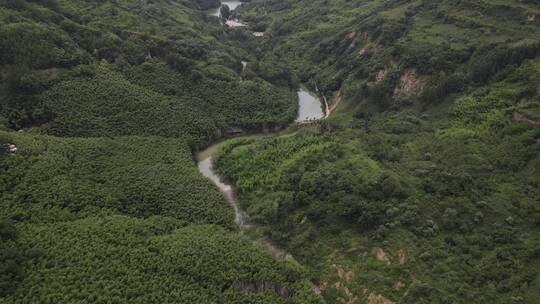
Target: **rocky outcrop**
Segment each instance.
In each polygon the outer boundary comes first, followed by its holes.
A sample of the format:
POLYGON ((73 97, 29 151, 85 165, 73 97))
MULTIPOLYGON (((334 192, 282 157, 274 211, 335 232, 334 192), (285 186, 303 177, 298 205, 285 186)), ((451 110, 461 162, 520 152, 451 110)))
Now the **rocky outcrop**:
POLYGON ((18 149, 16 145, 14 144, 9 143, 5 145, 7 151, 11 153, 13 153, 17 152, 18 149))

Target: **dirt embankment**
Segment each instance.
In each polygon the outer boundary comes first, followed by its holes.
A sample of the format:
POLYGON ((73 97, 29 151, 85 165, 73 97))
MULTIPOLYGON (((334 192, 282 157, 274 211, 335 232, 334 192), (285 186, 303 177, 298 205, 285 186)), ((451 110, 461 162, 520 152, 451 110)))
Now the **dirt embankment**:
POLYGON ((329 102, 325 102, 325 119, 329 118, 330 116, 336 109, 340 103, 342 99, 343 95, 341 89, 337 92, 337 94, 333 101, 331 105, 329 105, 329 102))
POLYGON ((390 264, 390 259, 387 254, 383 251, 383 249, 378 247, 374 247, 372 251, 372 252, 376 259, 387 264, 390 264))
POLYGON ((400 84, 396 87, 394 92, 394 96, 398 96, 409 97, 420 93, 424 87, 424 83, 419 76, 416 69, 408 69, 400 79, 400 84))
POLYGON ((385 79, 390 69, 386 67, 383 69, 379 70, 373 81, 368 81, 368 84, 367 82, 368 87, 373 87, 385 79))
POLYGON ((521 122, 526 123, 530 125, 540 125, 540 121, 530 119, 526 117, 527 116, 523 114, 518 112, 513 112, 512 117, 512 121, 515 122, 521 122))

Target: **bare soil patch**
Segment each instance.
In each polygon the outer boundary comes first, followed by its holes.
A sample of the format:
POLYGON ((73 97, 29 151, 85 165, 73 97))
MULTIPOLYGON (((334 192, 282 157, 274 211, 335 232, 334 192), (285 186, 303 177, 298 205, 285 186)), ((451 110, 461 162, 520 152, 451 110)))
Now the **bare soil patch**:
POLYGON ((388 264, 390 264, 390 259, 387 254, 383 251, 383 249, 378 247, 374 247, 372 250, 372 252, 376 259, 382 262, 384 262, 388 264))
POLYGON ((382 295, 373 293, 370 293, 370 294, 368 297, 367 303, 370 304, 394 304, 394 302, 388 299, 382 295))
POLYGON ((522 122, 526 123, 530 125, 540 125, 540 121, 533 120, 526 117, 527 116, 523 114, 518 112, 513 112, 512 117, 512 121, 515 122, 522 122))
POLYGON ((417 94, 421 92, 424 86, 424 82, 422 81, 417 73, 416 69, 408 69, 400 79, 400 85, 396 88, 394 92, 394 96, 398 96, 409 97, 417 94))

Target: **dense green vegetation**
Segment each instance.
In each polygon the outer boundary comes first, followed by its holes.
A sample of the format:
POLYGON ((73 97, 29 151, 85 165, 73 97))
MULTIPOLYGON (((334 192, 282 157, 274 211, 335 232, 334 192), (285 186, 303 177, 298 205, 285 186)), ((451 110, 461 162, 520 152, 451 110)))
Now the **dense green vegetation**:
POLYGON ((201 111, 190 106, 179 98, 166 97, 139 87, 129 82, 119 74, 111 71, 105 66, 96 68, 95 75, 91 76, 83 76, 60 82, 52 87, 42 95, 44 112, 52 118, 41 127, 48 133, 63 136, 72 136, 95 137, 102 135, 114 136, 131 135, 148 135, 172 137, 178 138, 186 136, 190 143, 205 143, 213 136, 211 132, 214 126, 211 120, 201 111))
POLYGON ((277 86, 261 79, 265 74, 252 74, 243 81, 241 60, 249 55, 233 45, 220 30, 221 25, 204 13, 177 2, 161 1, 140 4, 112 1, 89 2, 81 1, 53 1, 44 3, 29 1, 3 1, 0 7, 0 22, 2 81, 0 96, 3 100, 0 111, 8 120, 11 128, 39 127, 49 134, 65 136, 88 136, 151 135, 169 137, 185 136, 192 146, 204 146, 220 132, 235 127, 255 129, 268 125, 282 125, 295 119, 295 96, 289 88, 277 86))
POLYGON ((54 137, 34 136, 20 134, 0 133, 0 141, 15 144, 18 148, 17 152, 4 157, 1 168, 2 176, 1 200, 5 214, 27 221, 61 221, 75 219, 104 211, 114 211, 131 216, 144 218, 157 215, 172 217, 182 224, 196 223, 201 224, 218 224, 231 228, 232 212, 218 191, 209 191, 211 183, 198 174, 197 168, 193 166, 190 152, 180 140, 154 137, 124 137, 120 138, 64 139, 54 137), (59 213, 60 218, 50 216, 52 212, 59 213))
POLYGON ((291 263, 276 261, 244 238, 233 232, 232 210, 211 183, 199 174, 191 159, 190 152, 180 140, 155 137, 133 137, 69 139, 2 132, 0 138, 2 142, 0 196, 2 206, 0 228, 2 254, 0 258, 1 303, 68 303, 81 302, 104 303, 145 303, 156 300, 168 303, 215 303, 223 299, 232 302, 268 303, 301 303, 317 301, 301 269, 291 263), (17 152, 5 152, 5 143, 16 144, 17 152), (219 226, 197 226, 201 224, 213 224, 219 226))
POLYGON ((220 8, 218 0, 92 0, 0 0, 0 303, 445 303, 533 304, 540 296, 540 7, 537 0, 432 0, 254 0, 229 13, 249 24, 246 28, 228 28, 205 10, 220 8), (216 162, 218 172, 235 187, 237 200, 258 226, 241 234, 233 222, 233 211, 218 190, 198 172, 192 153, 231 131, 244 130, 270 130, 288 125, 297 115, 295 90, 301 82, 338 107, 328 120, 291 128, 282 134, 232 139, 222 146, 216 162), (262 236, 292 254, 297 262, 275 259, 252 240, 262 236), (320 298, 312 291, 311 280, 323 291, 320 298))
POLYGON ((540 191, 540 56, 540 8, 535 1, 286 1, 260 0, 235 12, 249 22, 252 30, 266 30, 265 38, 251 38, 253 52, 262 62, 282 61, 290 65, 302 81, 316 87, 335 104, 340 100, 339 108, 327 122, 299 129, 296 133, 254 140, 235 140, 222 148, 217 164, 222 175, 235 185, 239 201, 268 237, 289 251, 319 279, 324 298, 330 303, 440 303, 536 303, 540 293, 540 191))
MULTIPOLYGON (((227 127, 234 126, 250 129, 257 129, 261 127, 283 126, 295 119, 297 112, 297 106, 291 101, 296 99, 296 94, 287 88, 288 83, 283 84, 283 87, 277 87, 261 80, 258 76, 246 77, 241 80, 239 76, 218 66, 210 66, 203 71, 209 76, 197 80, 187 79, 167 68, 165 64, 148 62, 140 66, 131 69, 127 72, 130 80, 142 86, 149 88, 167 96, 176 96, 185 98, 190 106, 195 109, 199 109, 213 121, 221 129, 225 131, 227 127)), ((193 119, 204 116, 196 112, 186 117, 193 119)))
POLYGON ((296 116, 295 83, 283 84, 260 73, 243 74, 241 62, 251 55, 233 45, 217 20, 201 10, 219 6, 219 1, 157 1, 1 0, 0 9, 0 303, 319 303, 305 272, 298 264, 275 259, 239 232, 233 222, 233 211, 215 186, 198 172, 191 152, 208 144, 231 128, 259 129, 285 125, 296 116))
POLYGON ((259 27, 262 22, 267 32, 262 44, 257 49, 257 55, 267 61, 282 61, 294 68, 303 81, 316 81, 323 92, 328 94, 339 89, 341 84, 352 75, 360 79, 373 78, 382 68, 391 67, 395 75, 389 82, 398 80, 406 68, 416 68, 421 74, 450 75, 454 72, 472 73, 475 80, 481 80, 482 76, 528 57, 534 57, 534 52, 508 50, 534 44, 538 50, 538 22, 527 21, 529 16, 537 16, 538 6, 517 1, 462 1, 458 4, 448 1, 331 1, 279 1, 265 0, 240 10, 241 15, 255 27, 259 27))
POLYGON ((18 238, 30 247, 26 252, 27 262, 32 270, 22 281, 18 289, 6 299, 7 303, 145 303, 157 301, 161 303, 217 303, 224 301, 231 303, 304 303, 313 301, 313 296, 305 282, 298 280, 299 270, 291 264, 276 265, 271 256, 263 253, 246 239, 230 233, 217 226, 192 226, 174 230, 178 224, 173 218, 152 218, 145 220, 117 216, 92 217, 54 225, 49 224, 35 225, 23 228, 18 238), (275 290, 269 288, 265 293, 254 293, 240 287, 242 283, 275 286, 275 290), (307 292, 293 292, 304 288, 307 292), (275 291, 281 292, 286 298, 275 291))

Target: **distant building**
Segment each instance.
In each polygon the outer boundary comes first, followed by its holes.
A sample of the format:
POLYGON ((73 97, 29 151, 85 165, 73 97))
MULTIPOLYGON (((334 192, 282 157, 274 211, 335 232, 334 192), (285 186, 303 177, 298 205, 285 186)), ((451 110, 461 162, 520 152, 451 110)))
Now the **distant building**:
POLYGON ((262 37, 266 34, 263 32, 254 32, 253 35, 257 37, 262 37))
POLYGON ((8 144, 8 148, 11 153, 14 153, 19 149, 15 146, 17 145, 12 144, 8 144))
POLYGON ((240 27, 244 27, 248 25, 243 23, 238 19, 231 19, 226 21, 226 25, 227 25, 232 28, 240 27))

